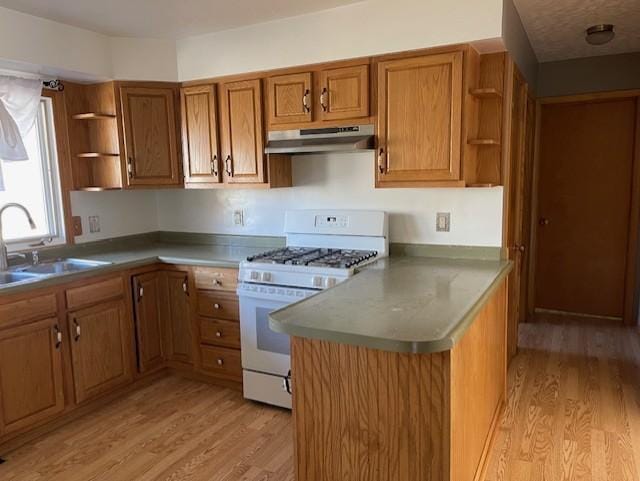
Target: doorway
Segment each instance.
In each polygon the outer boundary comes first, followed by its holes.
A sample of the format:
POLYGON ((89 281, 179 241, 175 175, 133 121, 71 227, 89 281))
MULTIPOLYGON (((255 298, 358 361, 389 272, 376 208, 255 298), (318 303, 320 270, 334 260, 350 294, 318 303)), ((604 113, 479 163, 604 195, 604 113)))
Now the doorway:
POLYGON ((535 253, 531 260, 533 272, 530 288, 530 312, 533 318, 566 315, 635 323, 634 295, 636 274, 639 189, 637 160, 640 148, 639 93, 614 93, 540 100, 539 112, 534 209, 531 226, 535 253))

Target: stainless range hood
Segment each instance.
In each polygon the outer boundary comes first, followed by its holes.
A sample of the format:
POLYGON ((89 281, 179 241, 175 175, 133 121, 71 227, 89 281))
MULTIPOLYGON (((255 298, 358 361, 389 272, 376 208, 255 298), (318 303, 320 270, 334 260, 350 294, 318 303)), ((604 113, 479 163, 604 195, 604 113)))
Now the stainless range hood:
POLYGON ((265 153, 299 154, 329 152, 352 152, 374 149, 374 125, 364 125, 326 128, 277 131, 269 132, 265 153))

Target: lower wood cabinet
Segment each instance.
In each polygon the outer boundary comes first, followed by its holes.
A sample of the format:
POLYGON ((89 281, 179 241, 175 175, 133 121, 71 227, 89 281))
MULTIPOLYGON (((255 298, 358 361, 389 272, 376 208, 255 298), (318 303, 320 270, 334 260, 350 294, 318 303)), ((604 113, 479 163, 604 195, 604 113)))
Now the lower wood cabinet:
POLYGON ((190 311, 190 297, 189 276, 188 272, 178 271, 168 271, 165 273, 167 284, 167 299, 168 305, 166 311, 167 318, 165 323, 166 327, 165 333, 166 341, 166 356, 167 360, 180 362, 190 364, 193 362, 193 340, 190 311))
POLYGON ((131 340, 127 314, 124 300, 106 302, 68 314, 68 318, 76 402, 80 403, 113 389, 132 380, 131 359, 131 340))
POLYGON ((0 434, 6 434, 37 423, 64 410, 64 399, 61 350, 62 344, 62 336, 57 318, 51 318, 12 328, 0 332, 0 434))
POLYGON ((133 286, 135 325, 138 353, 138 368, 141 373, 162 365, 164 361, 163 334, 163 314, 166 305, 165 300, 166 299, 163 272, 151 272, 135 276, 132 281, 133 286))

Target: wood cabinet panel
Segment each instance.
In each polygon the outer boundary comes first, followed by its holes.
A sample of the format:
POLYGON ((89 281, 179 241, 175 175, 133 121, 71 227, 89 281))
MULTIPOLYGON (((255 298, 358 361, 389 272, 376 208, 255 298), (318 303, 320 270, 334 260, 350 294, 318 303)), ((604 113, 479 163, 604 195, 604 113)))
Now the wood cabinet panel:
POLYGON ((365 117, 369 116, 369 65, 361 65, 360 66, 331 69, 320 71, 320 78, 321 92, 319 117, 323 120, 334 120, 365 117))
POLYGON ((27 322, 34 319, 43 318, 50 316, 55 316, 57 309, 56 294, 48 294, 40 296, 24 299, 9 303, 0 305, 0 329, 8 326, 27 322))
POLYGON ((68 323, 71 340, 71 349, 76 402, 80 403, 109 391, 132 380, 131 360, 130 356, 132 346, 130 325, 123 299, 104 303, 69 314, 68 323))
POLYGON ((220 292, 206 291, 198 291, 197 309, 198 313, 203 316, 228 320, 239 320, 239 305, 237 296, 234 294, 220 292))
POLYGON ((135 321, 138 355, 138 369, 143 373, 164 363, 163 336, 163 329, 162 322, 164 310, 167 309, 166 297, 167 293, 162 272, 152 272, 133 277, 133 286, 135 321))
POLYGON ((202 369, 218 377, 239 381, 242 379, 241 354, 239 350, 208 346, 200 346, 202 365, 202 369))
POLYGON ((267 79, 268 117, 269 125, 274 126, 279 124, 290 123, 310 122, 312 119, 312 74, 309 72, 271 77, 267 79))
POLYGON ((6 433, 27 427, 63 411, 64 407, 64 400, 61 351, 62 337, 57 318, 52 318, 0 332, 0 433, 6 433))
POLYGON ((232 183, 265 183, 264 127, 263 129, 261 80, 247 80, 243 81, 223 83, 220 88, 221 94, 221 133, 222 155, 225 182, 232 183))
POLYGON ((459 51, 447 53, 379 62, 377 67, 378 101, 378 161, 376 177, 378 185, 396 182, 445 181, 460 180, 461 148, 462 75, 463 53, 459 51))
POLYGON ((241 349, 240 338, 240 327, 239 322, 200 318, 200 330, 201 342, 218 346, 241 349))
POLYGON ((231 268, 216 268, 196 267, 194 270, 195 281, 197 289, 214 290, 220 290, 229 291, 235 293, 237 289, 238 279, 238 270, 231 268))
POLYGON ((106 300, 117 297, 122 296, 124 291, 122 277, 117 277, 93 283, 75 288, 68 289, 66 292, 66 298, 67 308, 71 310, 87 306, 106 300))
POLYGON ((165 273, 167 282, 167 299, 168 303, 166 328, 165 332, 167 350, 166 355, 167 359, 187 363, 192 363, 193 357, 192 348, 193 339, 190 315, 189 302, 189 277, 187 272, 177 271, 168 271, 165 273))
POLYGON ((216 98, 214 85, 204 85, 206 86, 186 87, 181 90, 183 161, 184 165, 185 183, 220 183, 220 172, 216 98))
POLYGON ((123 117, 125 148, 125 154, 128 170, 128 186, 171 185, 181 184, 179 161, 176 136, 175 90, 171 88, 121 87, 120 91, 123 117))

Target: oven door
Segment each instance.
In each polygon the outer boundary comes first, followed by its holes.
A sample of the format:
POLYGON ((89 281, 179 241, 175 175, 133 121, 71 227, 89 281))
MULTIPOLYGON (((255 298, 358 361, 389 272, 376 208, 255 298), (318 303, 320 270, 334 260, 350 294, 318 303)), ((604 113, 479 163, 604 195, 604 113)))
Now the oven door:
POLYGON ((288 375, 290 368, 290 339, 288 335, 272 331, 269 327, 268 313, 319 292, 316 290, 271 286, 242 283, 238 289, 240 309, 240 317, 242 356, 242 369, 284 377, 288 375))

